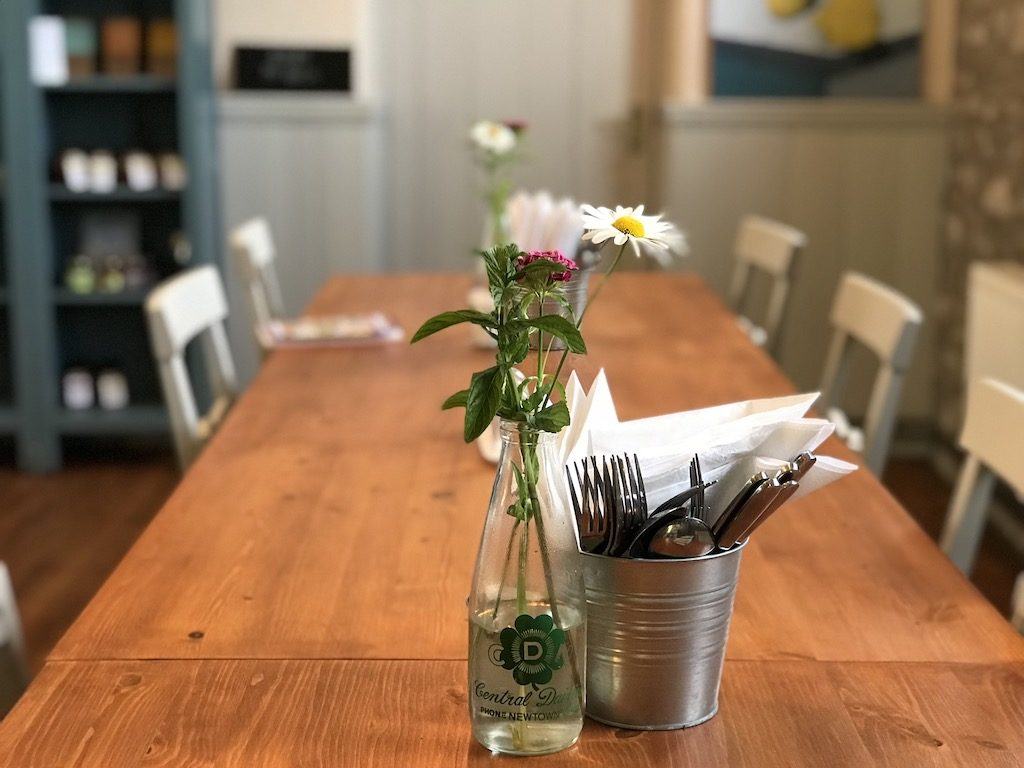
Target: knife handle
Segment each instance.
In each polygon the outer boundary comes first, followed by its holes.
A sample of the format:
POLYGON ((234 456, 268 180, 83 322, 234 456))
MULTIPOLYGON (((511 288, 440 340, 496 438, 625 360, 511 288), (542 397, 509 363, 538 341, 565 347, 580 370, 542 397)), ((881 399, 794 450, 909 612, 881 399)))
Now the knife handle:
POLYGON ((779 486, 777 479, 771 479, 760 484, 744 503, 739 507, 730 520, 726 522, 717 541, 717 545, 723 549, 728 549, 735 545, 742 535, 766 509, 775 496, 779 486))
POLYGON ((799 483, 795 481, 790 481, 782 484, 770 502, 762 512, 739 537, 741 539, 746 539, 769 517, 788 501, 799 488, 799 483))

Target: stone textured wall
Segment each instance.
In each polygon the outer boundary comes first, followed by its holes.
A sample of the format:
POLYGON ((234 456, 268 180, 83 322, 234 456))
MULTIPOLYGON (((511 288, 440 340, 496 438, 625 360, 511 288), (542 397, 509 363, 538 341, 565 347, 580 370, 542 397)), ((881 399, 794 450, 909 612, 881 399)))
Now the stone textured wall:
POLYGON ((945 244, 942 256, 939 316, 942 343, 939 386, 940 426, 949 437, 957 433, 961 420, 963 348, 967 269, 973 260, 1024 260, 1024 2, 1020 0, 961 0, 958 38, 956 92, 951 129, 951 157, 947 197, 945 244))

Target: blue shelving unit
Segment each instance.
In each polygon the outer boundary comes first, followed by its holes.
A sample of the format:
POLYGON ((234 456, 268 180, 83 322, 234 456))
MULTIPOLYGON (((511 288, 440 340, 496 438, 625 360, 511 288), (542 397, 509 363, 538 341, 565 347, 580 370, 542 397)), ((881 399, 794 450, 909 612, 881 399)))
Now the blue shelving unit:
POLYGON ((8 236, 10 229, 8 220, 10 211, 7 201, 9 196, 7 191, 11 178, 6 157, 6 122, 1 118, 6 109, 3 102, 5 61, 0 55, 0 435, 9 436, 17 432, 18 424, 18 417, 13 388, 13 369, 14 363, 11 342, 11 328, 9 316, 7 278, 8 274, 7 263, 11 250, 8 236))
POLYGON ((139 218, 144 249, 162 278, 183 267, 171 254, 171 234, 183 232, 192 256, 187 266, 221 261, 209 0, 1 0, 0 11, 0 102, 6 194, 2 194, 5 226, 0 262, 0 430, 16 433, 20 466, 32 471, 49 471, 62 465, 63 437, 126 436, 166 433, 167 420, 149 347, 142 307, 146 291, 80 295, 62 288, 62 275, 76 245, 78 221, 91 210, 130 210, 139 218), (117 15, 174 18, 178 29, 178 72, 174 79, 143 74, 121 77, 95 75, 56 87, 38 87, 29 80, 27 30, 31 17, 40 14, 101 18, 117 15), (122 151, 138 148, 179 152, 188 167, 188 185, 183 192, 158 191, 139 193, 122 187, 109 194, 75 193, 50 180, 51 163, 60 151, 73 147, 122 151), (69 365, 115 366, 127 375, 132 403, 120 412, 68 412, 60 402, 60 376, 69 365))

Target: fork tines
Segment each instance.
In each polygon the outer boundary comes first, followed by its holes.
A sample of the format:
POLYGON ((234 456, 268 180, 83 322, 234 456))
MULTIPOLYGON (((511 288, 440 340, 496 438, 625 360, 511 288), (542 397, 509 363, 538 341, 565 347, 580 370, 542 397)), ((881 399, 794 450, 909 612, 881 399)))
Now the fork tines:
POLYGON ((580 544, 584 551, 597 554, 618 555, 622 554, 647 518, 647 498, 637 455, 627 456, 602 457, 600 465, 597 457, 584 458, 572 465, 573 473, 566 466, 566 475, 580 535, 580 544))

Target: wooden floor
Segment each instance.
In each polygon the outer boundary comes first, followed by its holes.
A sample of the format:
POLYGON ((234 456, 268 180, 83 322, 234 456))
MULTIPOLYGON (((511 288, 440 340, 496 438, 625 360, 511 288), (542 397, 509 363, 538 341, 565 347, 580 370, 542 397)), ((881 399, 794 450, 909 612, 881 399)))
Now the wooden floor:
MULTIPOLYGON (((927 460, 891 460, 884 477, 884 483, 934 540, 941 534, 952 490, 951 486, 942 480, 927 460)), ((1024 568, 1024 555, 1014 547, 990 525, 985 534, 972 574, 972 581, 982 593, 1004 615, 1009 615, 1011 595, 1016 577, 1024 568)))
POLYGON ((8 563, 22 616, 30 665, 34 672, 41 667, 46 655, 105 580, 172 491, 179 477, 170 454, 148 452, 144 456, 119 458, 117 463, 77 461, 61 472, 48 475, 26 475, 9 468, 0 469, 0 559, 8 563))
MULTIPOLYGON (((0 469, 0 559, 9 565, 22 614, 32 669, 38 670, 48 652, 109 574, 172 491, 179 477, 170 455, 149 453, 143 456, 104 462, 77 461, 61 473, 43 476, 23 475, 11 469, 0 469)), ((884 481, 930 535, 938 537, 951 490, 924 461, 893 460, 884 481)), ((1013 580, 1024 567, 1024 557, 991 530, 986 535, 973 578, 983 594, 1005 613, 1008 609, 1013 580)))

